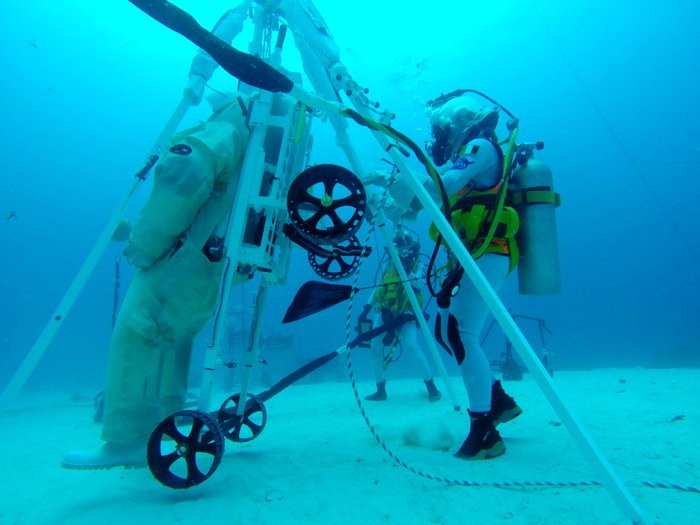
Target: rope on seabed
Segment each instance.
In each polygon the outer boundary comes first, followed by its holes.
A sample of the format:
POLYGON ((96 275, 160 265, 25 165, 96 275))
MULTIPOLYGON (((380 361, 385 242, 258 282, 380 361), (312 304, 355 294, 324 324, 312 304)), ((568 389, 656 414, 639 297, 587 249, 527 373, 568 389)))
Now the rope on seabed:
MULTIPOLYGON (((454 479, 422 471, 410 465, 403 460, 392 450, 388 447, 371 422, 364 408, 356 383, 351 356, 352 349, 348 349, 346 354, 347 368, 355 399, 364 421, 378 444, 393 461, 410 472, 426 479, 451 485, 468 487, 519 488, 557 488, 580 487, 599 487, 603 484, 598 480, 584 481, 478 481, 454 479)), ((351 322, 353 301, 358 289, 359 275, 365 258, 361 258, 355 273, 345 321, 345 334, 346 348, 351 338, 351 322)), ((700 493, 700 489, 692 486, 684 486, 673 483, 642 481, 640 485, 647 488, 661 488, 693 493, 700 493)), ((369 230, 365 239, 362 252, 366 249, 376 228, 376 214, 372 214, 369 230)), ((388 190, 394 184, 395 176, 390 179, 376 210, 382 210, 389 194, 388 190)))
MULTIPOLYGON (((363 418, 371 433, 379 445, 394 462, 416 475, 437 482, 466 487, 521 488, 559 488, 582 487, 601 487, 602 483, 596 480, 586 481, 484 481, 478 481, 454 479, 422 471, 409 465, 387 446, 370 421, 363 407, 354 376, 349 351, 347 357, 348 369, 355 398, 363 418)), ((640 487, 669 489, 684 492, 700 494, 700 489, 692 486, 685 486, 674 483, 639 481, 640 487)))
POLYGON ((696 493, 700 494, 700 489, 692 486, 684 486, 673 483, 657 482, 653 482, 643 481, 639 483, 644 487, 651 488, 659 488, 670 489, 685 492, 696 493))
MULTIPOLYGON (((362 403, 355 379, 351 356, 352 349, 348 349, 346 356, 348 373, 351 381, 354 395, 362 416, 371 433, 379 445, 393 461, 414 474, 427 479, 452 485, 472 487, 496 487, 500 488, 523 487, 562 487, 585 486, 601 486, 599 481, 584 481, 562 482, 539 481, 531 482, 505 481, 501 482, 495 481, 483 482, 453 479, 429 473, 424 472, 408 464, 389 448, 371 423, 362 403)), ((345 340, 347 346, 351 338, 351 322, 353 301, 358 289, 360 270, 365 258, 361 258, 354 276, 351 295, 348 304, 345 326, 345 340)), ((371 237, 376 228, 376 214, 372 214, 372 218, 368 232, 363 245, 363 251, 369 245, 371 237)), ((389 194, 389 189, 395 181, 395 175, 386 186, 376 210, 382 210, 389 194)))
POLYGON ((410 465, 404 461, 392 450, 388 447, 374 427, 368 417, 362 403, 357 387, 352 366, 350 351, 347 355, 348 371, 350 377, 354 395, 362 416, 371 433, 379 445, 392 460, 402 467, 414 474, 430 480, 447 484, 468 487, 522 488, 534 487, 551 488, 594 486, 601 486, 602 484, 598 481, 579 481, 563 482, 541 481, 477 481, 454 479, 422 471, 410 465))

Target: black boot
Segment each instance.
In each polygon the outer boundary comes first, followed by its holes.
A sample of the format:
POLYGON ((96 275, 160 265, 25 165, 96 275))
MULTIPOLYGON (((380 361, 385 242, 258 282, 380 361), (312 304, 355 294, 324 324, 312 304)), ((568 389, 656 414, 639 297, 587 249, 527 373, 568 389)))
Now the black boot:
POLYGON ((500 380, 497 380, 492 386, 492 396, 491 409, 490 413, 492 417, 494 426, 507 422, 515 418, 521 414, 522 410, 517 404, 514 399, 503 390, 500 380))
POLYGON ((373 394, 369 395, 364 398, 365 400, 376 401, 383 401, 387 399, 386 386, 386 380, 382 381, 383 382, 376 383, 377 387, 377 391, 373 394))
POLYGON ((437 388, 432 378, 428 380, 424 380, 428 392, 429 398, 429 402, 435 402, 441 399, 441 393, 437 388))
POLYGON ((471 424, 469 435, 460 448, 454 455, 459 458, 471 460, 482 459, 490 459, 502 455, 506 449, 504 444, 499 434, 494 425, 489 412, 480 413, 469 411, 471 424))

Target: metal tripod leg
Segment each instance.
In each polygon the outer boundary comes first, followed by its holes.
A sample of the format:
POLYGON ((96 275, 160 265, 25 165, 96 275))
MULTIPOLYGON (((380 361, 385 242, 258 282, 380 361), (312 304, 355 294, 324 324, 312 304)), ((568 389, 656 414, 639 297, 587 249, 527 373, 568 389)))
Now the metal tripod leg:
POLYGON ((187 111, 193 103, 193 98, 186 93, 183 97, 158 137, 145 161, 144 165, 137 173, 131 187, 126 196, 112 215, 56 309, 29 352, 0 396, 0 405, 4 405, 12 400, 22 388, 38 364, 81 292, 107 247, 132 198, 154 164, 187 111))
MULTIPOLYGON (((265 307, 267 296, 268 284, 263 277, 258 290, 254 311, 253 322, 249 336, 249 340, 247 346, 241 380, 240 395, 241 400, 247 399, 249 388, 251 373, 258 360, 260 345, 259 346, 262 327, 261 318, 265 307)), ((240 402, 237 407, 237 416, 242 416, 246 405, 246 402, 240 402)))
MULTIPOLYGON (((38 338, 8 384, 0 395, 0 406, 12 400, 22 388, 44 354, 102 256, 136 191, 147 177, 150 170, 158 160, 186 113, 191 107, 199 104, 202 98, 206 83, 219 65, 206 53, 200 49, 193 59, 188 80, 182 98, 156 139, 142 166, 135 175, 135 179, 125 198, 112 215, 59 304, 38 338)), ((222 40, 230 42, 241 30, 252 0, 246 0, 237 7, 225 13, 217 23, 213 33, 222 40)))
POLYGON ((452 401, 454 410, 460 411, 460 404, 458 398, 448 375, 431 331, 427 324, 420 305, 403 266, 398 253, 386 224, 386 218, 382 210, 377 210, 377 222, 379 230, 382 235, 393 264, 397 271, 402 282, 403 288, 406 293, 419 326, 422 334, 430 352, 434 364, 447 389, 449 395, 452 401))

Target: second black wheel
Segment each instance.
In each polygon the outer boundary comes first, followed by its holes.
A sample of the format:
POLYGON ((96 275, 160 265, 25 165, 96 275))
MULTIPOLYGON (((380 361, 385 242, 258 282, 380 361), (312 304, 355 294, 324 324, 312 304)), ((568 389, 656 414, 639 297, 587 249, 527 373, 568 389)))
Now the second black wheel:
POLYGON ((322 255, 308 251, 307 256, 310 265, 317 274, 323 278, 329 280, 337 280, 344 279, 352 275, 356 270, 360 263, 362 250, 359 242, 355 236, 333 247, 329 247, 330 255, 322 255))
POLYGON ((252 440, 258 436, 263 430, 265 426, 267 417, 266 410, 262 400, 256 396, 249 393, 243 412, 240 416, 237 415, 239 408, 240 398, 240 394, 235 394, 226 399, 219 410, 217 418, 221 429, 225 437, 230 440, 236 442, 247 442, 252 440))

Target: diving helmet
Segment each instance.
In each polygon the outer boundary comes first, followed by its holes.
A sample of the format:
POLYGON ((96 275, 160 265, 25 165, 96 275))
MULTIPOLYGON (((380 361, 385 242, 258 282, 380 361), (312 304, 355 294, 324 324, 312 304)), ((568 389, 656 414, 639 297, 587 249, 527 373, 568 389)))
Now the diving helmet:
POLYGON ((431 123, 432 141, 428 146, 428 151, 437 166, 441 166, 458 154, 461 146, 482 135, 489 135, 494 132, 498 122, 498 106, 487 107, 471 96, 464 94, 448 100, 443 104, 430 108, 429 115, 431 123))
POLYGON ((420 244, 418 236, 415 232, 399 225, 393 238, 393 242, 398 252, 399 256, 404 263, 407 261, 411 262, 419 256, 420 250, 420 244))

